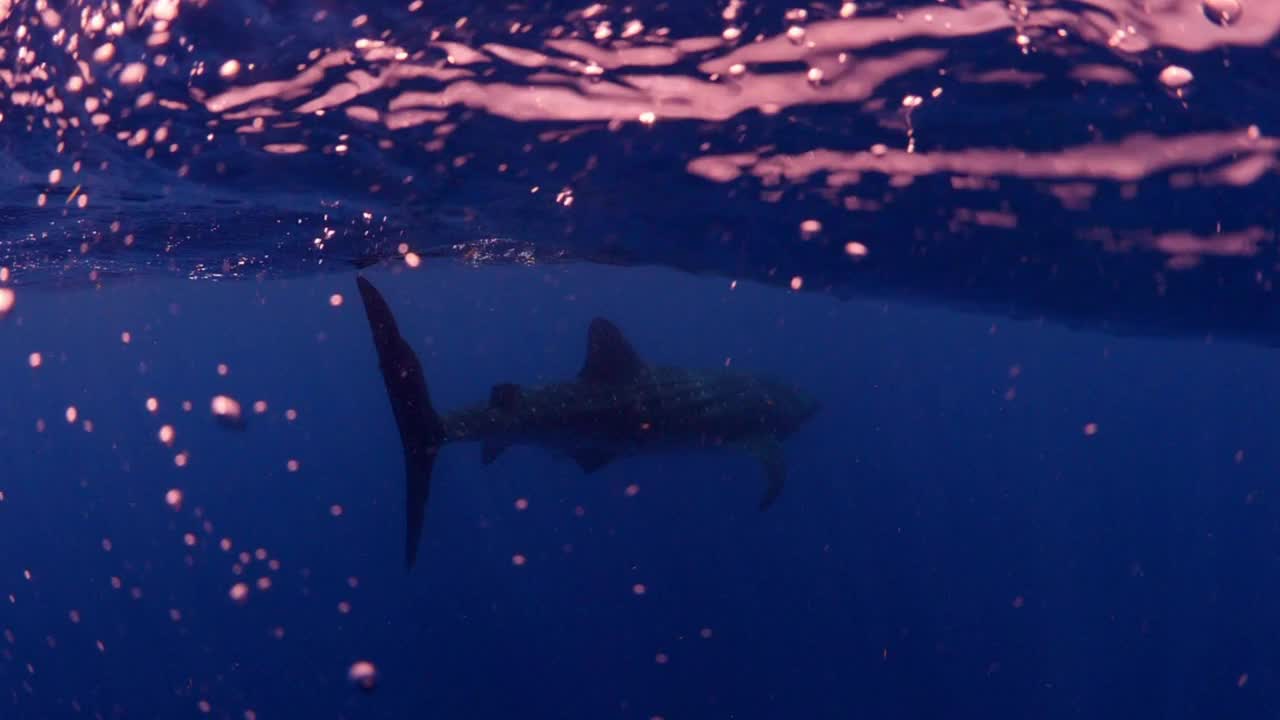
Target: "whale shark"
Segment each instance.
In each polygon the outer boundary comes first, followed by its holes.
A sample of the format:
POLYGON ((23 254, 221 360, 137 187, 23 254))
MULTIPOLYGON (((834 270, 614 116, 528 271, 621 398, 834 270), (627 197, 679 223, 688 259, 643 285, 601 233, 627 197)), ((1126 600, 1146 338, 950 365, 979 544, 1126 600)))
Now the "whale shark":
POLYGON ((420 359, 401 334, 389 304, 368 279, 357 275, 357 283, 403 449, 406 495, 405 565, 411 569, 416 562, 428 504, 434 463, 443 445, 460 442, 480 442, 482 463, 493 463, 508 446, 535 445, 572 459, 588 475, 623 457, 683 449, 710 448, 738 449, 756 457, 764 469, 765 489, 758 505, 762 511, 771 507, 782 492, 787 472, 781 443, 820 410, 820 403, 797 387, 769 378, 727 368, 691 369, 650 364, 641 357, 615 324, 599 316, 588 327, 585 359, 576 377, 535 387, 502 382, 493 386, 488 401, 441 415, 434 409, 420 359))

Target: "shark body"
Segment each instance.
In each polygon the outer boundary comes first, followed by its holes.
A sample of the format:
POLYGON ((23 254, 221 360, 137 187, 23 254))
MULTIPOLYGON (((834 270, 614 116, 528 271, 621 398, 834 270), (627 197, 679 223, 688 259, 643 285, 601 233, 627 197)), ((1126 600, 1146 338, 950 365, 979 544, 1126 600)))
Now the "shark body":
POLYGON ((508 446, 532 444, 569 456, 588 474, 623 456, 692 448, 735 448, 752 453, 765 467, 766 489, 759 506, 763 510, 771 506, 782 492, 786 471, 781 442, 806 422, 820 406, 800 389, 771 379, 726 369, 691 369, 652 365, 644 361, 614 324, 603 318, 594 319, 588 328, 586 358, 576 378, 528 388, 506 382, 493 386, 488 402, 441 415, 432 406, 419 359, 400 334, 389 306, 370 282, 359 276, 357 280, 404 451, 407 495, 406 565, 413 566, 425 518, 432 467, 440 448, 448 442, 481 442, 483 463, 492 463, 508 446))

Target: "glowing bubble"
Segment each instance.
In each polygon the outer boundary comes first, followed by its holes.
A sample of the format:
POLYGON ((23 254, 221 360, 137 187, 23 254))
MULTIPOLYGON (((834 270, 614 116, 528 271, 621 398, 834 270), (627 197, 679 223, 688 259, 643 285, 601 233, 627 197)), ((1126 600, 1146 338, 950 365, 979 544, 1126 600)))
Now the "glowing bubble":
POLYGON ((42 355, 38 352, 31 352, 28 357, 28 363, 31 368, 39 368, 42 364, 42 355))
POLYGON ((247 601, 249 594, 249 587, 245 582, 240 582, 233 585, 229 590, 228 595, 230 599, 238 604, 242 604, 247 601))
POLYGON ((404 254, 404 259, 407 266, 411 268, 417 268, 421 263, 421 258, 415 253, 409 252, 404 254))
POLYGON ((1170 89, 1179 89, 1193 82, 1194 76, 1189 69, 1175 65, 1169 65, 1162 70, 1159 75, 1160 82, 1170 89))
POLYGON ((525 555, 516 553, 518 554, 513 555, 511 561, 513 565, 518 567, 523 566, 527 563, 527 558, 525 555))
POLYGON ((175 510, 179 510, 181 508, 183 500, 183 492, 179 489, 174 488, 167 491, 165 495, 165 501, 168 506, 175 510))
POLYGON ((8 288, 0 288, 0 317, 8 313, 13 307, 16 301, 16 295, 14 291, 8 288))
POLYGON ((231 59, 224 62, 219 69, 219 75, 225 78, 229 78, 233 77, 239 73, 241 68, 239 61, 234 59, 231 59))
POLYGON ((152 413, 158 412, 158 399, 154 397, 148 397, 145 404, 147 410, 152 413))
POLYGON ((158 437, 161 442, 166 445, 172 445, 176 435, 174 428, 170 425, 166 424, 159 429, 158 433, 158 437))
POLYGON ((519 511, 523 511, 527 509, 529 505, 528 499, 523 498, 519 498, 514 502, 515 509, 519 511))
POLYGON ((344 300, 343 296, 339 293, 335 293, 330 296, 329 301, 330 306, 335 307, 339 307, 343 304, 344 300))
POLYGON ((120 74, 120 82, 125 85, 134 85, 139 84, 144 81, 147 73, 147 66, 139 61, 126 65, 120 74))
POLYGON ((846 254, 852 257, 864 257, 868 254, 868 250, 867 246, 859 242, 854 241, 846 243, 845 250, 846 254))
POLYGON ((1092 422, 1085 424, 1083 430, 1084 435, 1088 436, 1092 436, 1098 434, 1099 427, 1097 423, 1092 422))
POLYGON ((365 660, 361 660, 353 663, 350 667, 348 673, 348 681, 364 692, 368 693, 376 689, 377 677, 377 668, 370 662, 365 660))
POLYGON ((633 585, 632 590, 633 594, 638 596, 642 596, 646 594, 647 590, 646 586, 642 583, 637 583, 633 585))
POLYGON ((245 426, 240 403, 233 398, 225 395, 216 395, 211 400, 211 411, 217 421, 225 426, 241 429, 245 426))

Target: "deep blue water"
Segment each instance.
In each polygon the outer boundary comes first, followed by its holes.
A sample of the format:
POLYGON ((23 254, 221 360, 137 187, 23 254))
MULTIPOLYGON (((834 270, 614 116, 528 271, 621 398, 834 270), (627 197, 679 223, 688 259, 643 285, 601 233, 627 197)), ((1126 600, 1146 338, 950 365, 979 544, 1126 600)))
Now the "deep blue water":
POLYGON ((796 3, 394 3, 159 0, 134 4, 14 2, 0 21, 0 378, 0 718, 729 718, 1268 718, 1280 711, 1280 547, 1276 261, 1278 3, 1230 0, 796 3), (759 512, 765 474, 748 452, 677 452, 620 459, 591 474, 560 454, 518 445, 484 465, 478 443, 445 445, 435 465, 419 561, 404 568, 404 456, 355 280, 360 273, 383 292, 442 412, 486 401, 495 382, 535 386, 579 373, 593 317, 612 319, 647 362, 695 368, 734 368, 786 380, 819 399, 823 409, 783 443, 789 478, 775 507, 759 512), (243 427, 218 422, 209 406, 221 394, 242 404, 243 427), (347 679, 358 660, 376 666, 377 686, 365 693, 347 679))

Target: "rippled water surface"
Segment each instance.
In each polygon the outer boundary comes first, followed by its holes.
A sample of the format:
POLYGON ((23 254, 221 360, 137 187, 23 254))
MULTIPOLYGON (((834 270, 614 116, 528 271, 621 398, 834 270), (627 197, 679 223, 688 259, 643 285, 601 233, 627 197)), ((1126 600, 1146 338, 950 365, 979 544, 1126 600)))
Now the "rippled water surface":
MULTIPOLYGON (((1280 0, 540 1, 158 0, 0 3, 0 488, 0 718, 535 718, 1272 717, 1279 709, 1280 514, 1274 505, 1280 311, 1275 300, 1280 154, 1280 0), (624 459, 495 443, 439 451, 417 566, 403 567, 406 518, 412 540, 415 456, 398 435, 395 377, 377 351, 380 326, 356 275, 377 286, 440 411, 544 399, 527 417, 564 417, 560 435, 598 437, 606 394, 531 395, 520 389, 588 374, 600 317, 613 322, 644 362, 701 371, 659 384, 682 420, 706 409, 717 372, 783 378, 821 408, 776 450, 766 437, 700 438, 710 452, 624 459), (758 505, 783 457, 786 487, 766 513, 758 505)), ((808 405, 773 395, 739 422, 808 405)))

